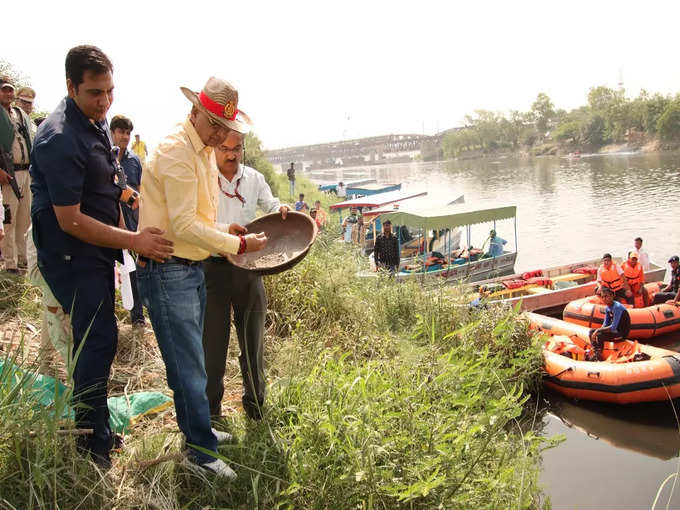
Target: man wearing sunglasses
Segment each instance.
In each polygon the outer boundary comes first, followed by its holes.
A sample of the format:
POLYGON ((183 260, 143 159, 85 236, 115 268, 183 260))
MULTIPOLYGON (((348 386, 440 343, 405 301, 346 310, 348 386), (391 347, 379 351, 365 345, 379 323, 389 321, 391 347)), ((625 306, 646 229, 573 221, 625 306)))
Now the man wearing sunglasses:
POLYGON ((228 83, 214 77, 209 79, 200 94, 185 88, 180 89, 193 105, 189 116, 168 136, 160 142, 150 160, 141 183, 139 229, 149 225, 157 225, 166 230, 175 247, 174 256, 162 264, 142 257, 138 258, 137 279, 142 300, 147 309, 165 363, 168 384, 173 391, 178 425, 185 436, 188 449, 187 458, 193 465, 225 479, 235 479, 236 473, 225 463, 204 451, 216 452, 218 443, 229 440, 230 436, 211 427, 210 412, 206 391, 207 380, 202 342, 203 321, 206 299, 203 262, 211 254, 242 253, 261 249, 267 243, 264 234, 236 235, 244 233, 242 226, 216 222, 219 187, 214 148, 222 144, 232 130, 244 133, 249 130, 251 122, 248 116, 238 110, 238 91, 228 83))

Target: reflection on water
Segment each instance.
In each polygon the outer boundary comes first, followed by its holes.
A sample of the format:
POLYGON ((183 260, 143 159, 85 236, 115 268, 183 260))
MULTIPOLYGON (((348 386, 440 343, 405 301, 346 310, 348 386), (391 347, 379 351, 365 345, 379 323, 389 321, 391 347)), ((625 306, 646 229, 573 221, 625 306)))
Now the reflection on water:
MULTIPOLYGON (((550 157, 530 159, 511 158, 445 162, 404 164, 389 166, 314 171, 309 175, 320 183, 370 177, 382 183, 401 182, 405 190, 426 190, 434 203, 446 203, 457 193, 464 193, 466 202, 496 202, 516 204, 518 208, 518 254, 516 270, 521 271, 599 257, 606 251, 621 256, 632 248, 634 237, 641 236, 652 260, 664 265, 671 254, 680 254, 680 230, 677 226, 680 212, 680 154, 661 154, 594 156, 573 160, 550 157)), ((558 397, 550 397, 551 409, 544 422, 544 432, 549 435, 564 434, 568 440, 558 447, 544 453, 541 480, 554 509, 651 508, 656 493, 665 478, 678 470, 680 437, 672 408, 667 404, 619 407, 597 403, 573 403, 558 397)), ((680 335, 658 339, 655 343, 661 347, 680 351, 680 335)), ((499 235, 509 240, 514 238, 511 221, 499 224, 499 235)), ((473 244, 480 245, 488 232, 484 227, 473 229, 473 244)), ((680 494, 676 494, 668 508, 680 508, 680 494)), ((669 498, 669 483, 660 500, 665 508, 669 498)))
MULTIPOLYGON (((664 480, 679 469, 680 434, 673 409, 669 402, 628 406, 616 406, 611 404, 569 401, 558 395, 550 394, 550 406, 542 432, 546 435, 563 434, 567 440, 560 447, 543 452, 541 479, 545 494, 550 497, 553 509, 599 510, 629 508, 651 508, 654 499, 664 480)), ((671 484, 667 484, 661 494, 658 507, 663 508, 676 508, 680 508, 680 495, 677 490, 671 494, 671 484)))

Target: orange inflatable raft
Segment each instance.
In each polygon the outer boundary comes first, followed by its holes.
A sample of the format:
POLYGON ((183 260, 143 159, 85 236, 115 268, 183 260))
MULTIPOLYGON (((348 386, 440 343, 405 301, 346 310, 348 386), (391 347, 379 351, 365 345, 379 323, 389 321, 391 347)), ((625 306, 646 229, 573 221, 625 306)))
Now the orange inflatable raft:
MULTIPOLYGON (((680 330, 680 306, 665 303, 641 308, 634 308, 626 303, 623 303, 628 309, 631 321, 631 327, 628 337, 634 339, 644 339, 680 330)), ((599 296, 592 296, 575 300, 567 304, 563 312, 563 320, 590 328, 598 328, 603 324, 606 306, 599 296)), ((663 282, 654 282, 645 285, 651 299, 664 286, 663 282)))
POLYGON ((624 404, 667 400, 680 397, 680 354, 667 350, 628 340, 606 343, 602 355, 610 361, 585 361, 580 359, 580 352, 588 347, 588 328, 556 319, 532 313, 525 313, 531 323, 532 328, 544 332, 552 337, 545 345, 543 350, 545 371, 544 384, 569 398, 624 404), (633 361, 641 358, 645 360, 633 361))

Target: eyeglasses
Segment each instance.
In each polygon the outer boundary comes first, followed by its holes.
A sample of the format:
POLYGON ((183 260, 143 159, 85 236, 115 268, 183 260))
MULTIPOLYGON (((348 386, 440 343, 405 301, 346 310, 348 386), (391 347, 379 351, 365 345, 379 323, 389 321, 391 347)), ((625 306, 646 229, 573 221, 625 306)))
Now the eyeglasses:
POLYGON ((241 153, 243 149, 242 150, 242 146, 237 146, 233 148, 231 148, 224 146, 221 145, 217 147, 217 151, 221 152, 219 153, 227 154, 231 153, 237 155, 241 153))

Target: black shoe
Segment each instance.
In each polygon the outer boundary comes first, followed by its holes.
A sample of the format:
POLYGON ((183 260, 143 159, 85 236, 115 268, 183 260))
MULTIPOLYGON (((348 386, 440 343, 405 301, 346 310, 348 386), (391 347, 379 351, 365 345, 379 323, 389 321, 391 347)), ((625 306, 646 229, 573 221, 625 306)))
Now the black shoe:
POLYGON ((245 412, 248 417, 253 420, 258 421, 262 420, 263 414, 262 415, 263 408, 263 404, 259 406, 255 404, 251 403, 244 403, 243 406, 245 412))

